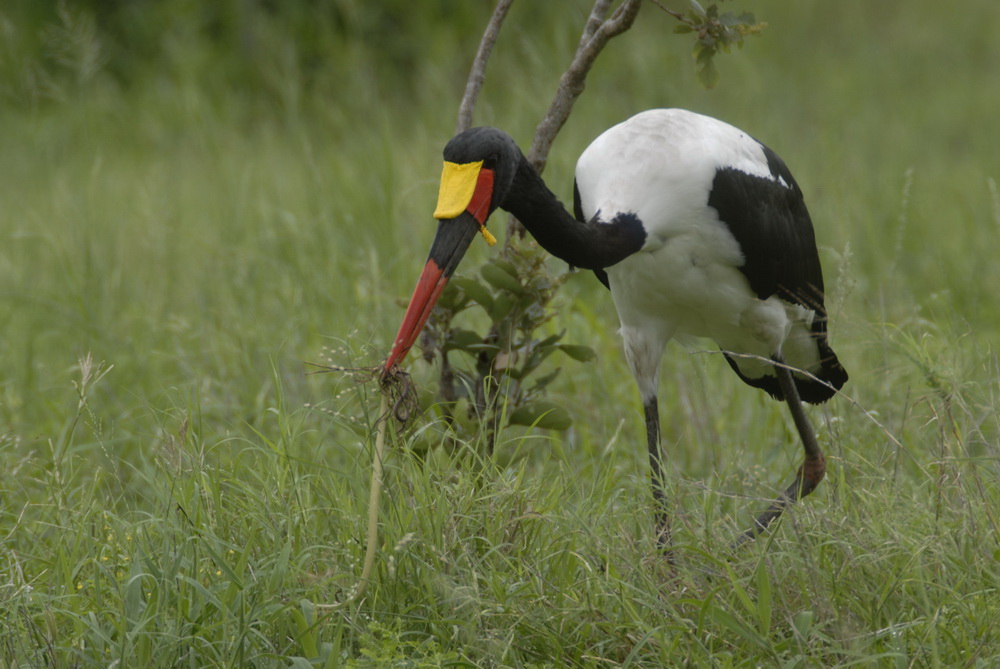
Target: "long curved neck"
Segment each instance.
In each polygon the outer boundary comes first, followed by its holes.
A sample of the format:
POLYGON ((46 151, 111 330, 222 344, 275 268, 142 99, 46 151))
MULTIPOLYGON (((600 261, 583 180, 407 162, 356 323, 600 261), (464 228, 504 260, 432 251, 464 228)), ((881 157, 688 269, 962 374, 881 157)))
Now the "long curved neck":
POLYGON ((645 241, 646 234, 641 222, 633 213, 620 213, 609 222, 600 222, 596 217, 588 222, 577 221, 547 187, 541 177, 522 154, 512 184, 500 207, 513 214, 548 252, 575 267, 596 270, 612 266, 640 249, 645 241))

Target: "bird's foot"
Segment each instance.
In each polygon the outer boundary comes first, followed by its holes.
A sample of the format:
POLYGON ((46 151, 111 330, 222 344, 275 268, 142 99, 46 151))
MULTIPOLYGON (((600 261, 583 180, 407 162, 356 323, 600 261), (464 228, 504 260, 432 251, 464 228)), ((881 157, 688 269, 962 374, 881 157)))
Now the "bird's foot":
POLYGON ((825 476, 826 463, 824 454, 820 453, 807 455, 803 463, 798 470, 793 482, 764 512, 757 516, 751 528, 737 536, 732 545, 734 548, 756 538, 765 532, 773 521, 780 517, 787 507, 813 492, 825 476))

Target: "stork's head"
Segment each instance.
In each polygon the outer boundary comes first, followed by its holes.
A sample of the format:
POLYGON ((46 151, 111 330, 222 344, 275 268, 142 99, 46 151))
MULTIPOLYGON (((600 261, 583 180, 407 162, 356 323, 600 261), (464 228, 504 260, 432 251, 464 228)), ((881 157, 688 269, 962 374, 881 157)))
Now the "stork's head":
POLYGON ((477 233, 481 232, 490 246, 496 242, 486 227, 487 219, 502 202, 514 179, 521 153, 513 138, 496 128, 480 127, 462 132, 449 141, 444 150, 444 162, 437 205, 434 215, 439 224, 426 264, 419 279, 384 368, 384 374, 401 362, 417 339, 430 313, 449 279, 457 267, 477 233))

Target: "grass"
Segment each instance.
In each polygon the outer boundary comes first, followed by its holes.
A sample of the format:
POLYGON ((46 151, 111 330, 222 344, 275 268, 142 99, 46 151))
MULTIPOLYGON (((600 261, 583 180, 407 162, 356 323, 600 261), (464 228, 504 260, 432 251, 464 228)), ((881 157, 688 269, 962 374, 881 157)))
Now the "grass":
MULTIPOLYGON (((997 338, 1000 316, 992 287, 1000 281, 994 250, 1000 226, 994 72, 999 14, 988 6, 959 13, 939 3, 844 7, 768 2, 752 8, 771 28, 721 63, 720 89, 700 90, 686 59, 689 48, 651 4, 635 31, 611 45, 558 144, 546 174, 556 192, 568 198, 574 158, 597 132, 639 109, 676 104, 724 117, 765 140, 787 160, 807 194, 821 243, 835 346, 852 375, 844 396, 811 411, 831 462, 827 481, 765 540, 730 554, 727 542, 791 475, 800 457, 782 407, 742 387, 714 352, 672 346, 664 365, 661 408, 677 545, 677 567, 666 566, 653 548, 639 403, 619 350, 613 308, 603 288, 584 273, 567 281, 553 328, 598 350, 595 364, 567 363, 551 393, 576 419, 568 433, 504 430, 493 462, 483 462, 477 442, 452 444, 432 413, 394 438, 381 511, 381 546, 372 583, 362 601, 329 611, 356 586, 363 551, 376 385, 344 375, 309 375, 305 360, 364 366, 382 360, 429 240, 440 148, 450 134, 467 55, 433 49, 433 60, 415 63, 412 87, 393 86, 393 71, 338 72, 340 87, 315 96, 288 83, 295 104, 260 106, 238 90, 211 90, 194 76, 152 81, 127 91, 100 84, 66 101, 0 111, 0 316, 0 663, 4 666, 851 666, 994 666, 1000 659, 1000 506, 997 338)), ((525 143, 574 44, 578 25, 518 16, 516 4, 491 68, 478 120, 503 126, 525 143)), ((412 361, 415 382, 432 390, 434 370, 412 361)), ((464 267, 470 275, 488 251, 476 243, 464 267)))

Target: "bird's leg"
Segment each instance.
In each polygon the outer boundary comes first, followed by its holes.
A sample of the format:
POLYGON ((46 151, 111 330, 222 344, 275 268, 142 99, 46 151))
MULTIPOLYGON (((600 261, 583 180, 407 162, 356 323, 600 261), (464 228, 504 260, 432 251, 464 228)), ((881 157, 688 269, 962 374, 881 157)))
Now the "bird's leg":
POLYGON ((653 395, 644 402, 644 410, 651 478, 651 485, 655 508, 657 546, 661 549, 666 549, 670 539, 670 524, 667 512, 664 485, 658 409, 657 397, 653 395))
POLYGON ((762 513, 755 520, 753 526, 738 537, 734 544, 738 545, 755 538, 766 531, 771 522, 778 518, 788 506, 814 491, 825 475, 825 458, 818 444, 813 427, 802 405, 790 371, 779 356, 774 356, 775 370, 783 394, 802 442, 805 453, 805 458, 792 484, 762 513))

